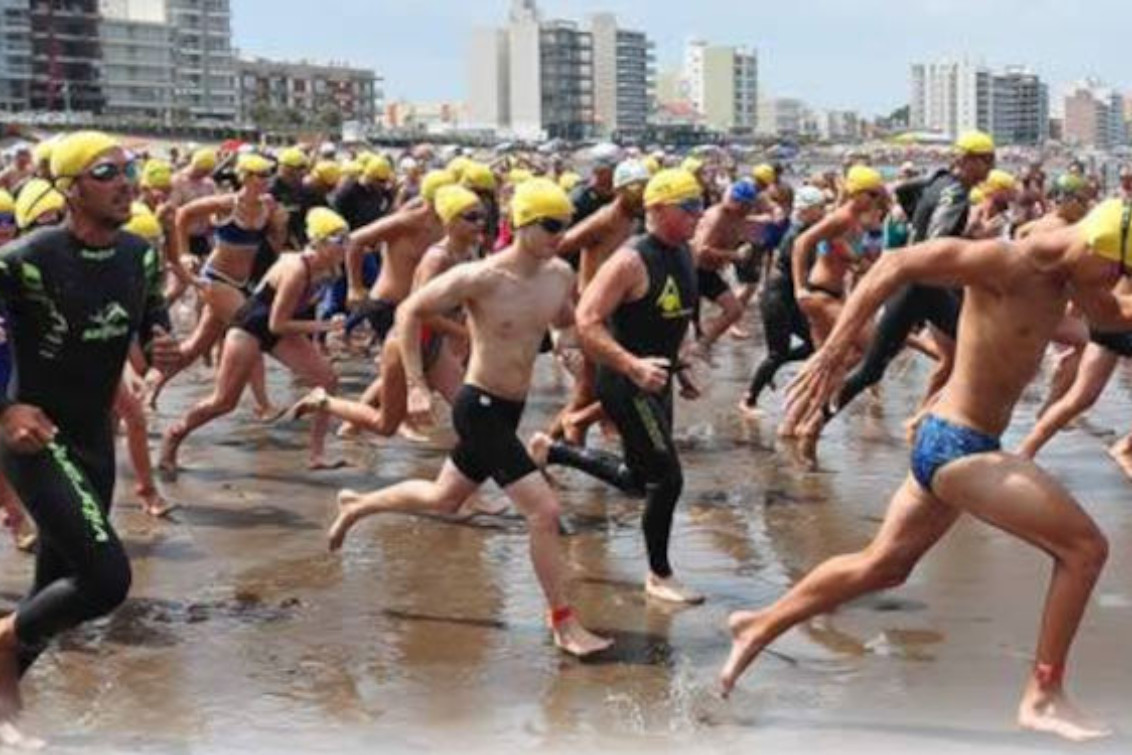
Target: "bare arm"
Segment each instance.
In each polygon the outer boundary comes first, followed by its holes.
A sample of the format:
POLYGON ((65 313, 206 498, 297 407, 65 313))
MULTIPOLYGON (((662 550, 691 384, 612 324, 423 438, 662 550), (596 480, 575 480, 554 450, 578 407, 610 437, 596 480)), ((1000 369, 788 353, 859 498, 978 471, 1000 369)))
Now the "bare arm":
MULTIPOLYGON (((414 291, 421 288, 429 282, 443 274, 443 254, 435 250, 429 250, 422 259, 415 272, 412 288, 414 291)), ((448 312, 426 318, 423 324, 433 332, 465 339, 469 336, 467 327, 461 322, 451 317, 448 312)))
POLYGON ((346 266, 348 290, 355 292, 364 291, 363 274, 363 255, 379 248, 381 243, 388 243, 394 240, 410 226, 409 220, 405 214, 399 212, 378 220, 351 233, 346 255, 346 266))
POLYGON ((1101 272, 1101 266, 1090 266, 1075 275, 1071 282, 1071 303, 1077 305, 1084 314, 1090 325, 1098 330, 1116 332, 1132 330, 1132 281, 1124 276, 1115 287, 1111 287, 1111 277, 1101 272))
POLYGON ((213 215, 231 212, 235 202, 235 195, 210 196, 192 201, 177 210, 174 223, 174 251, 170 261, 174 275, 183 282, 190 282, 191 278, 181 262, 181 258, 189 253, 189 228, 203 220, 209 220, 213 215))
POLYGON ((584 252, 588 248, 596 244, 600 238, 600 231, 605 221, 606 214, 604 208, 580 223, 569 229, 560 242, 557 251, 558 257, 567 257, 579 251, 584 252))
POLYGON ((397 313, 397 332, 407 384, 410 389, 424 387, 425 379, 421 347, 421 331, 425 321, 464 304, 475 296, 484 287, 487 270, 481 262, 460 265, 433 279, 412 294, 399 307, 397 313))
POLYGON ((722 212, 716 212, 706 216, 702 219, 692 240, 691 244, 693 252, 697 261, 701 260, 712 266, 716 266, 737 261, 739 257, 737 251, 716 246, 710 242, 720 224, 724 221, 722 212))
POLYGON ((619 345, 606 326, 607 319, 621 303, 635 299, 648 285, 647 272, 639 255, 634 249, 622 248, 602 267, 583 293, 577 309, 576 318, 579 338, 585 352, 593 361, 609 367, 622 374, 628 374, 636 360, 635 356, 619 345))

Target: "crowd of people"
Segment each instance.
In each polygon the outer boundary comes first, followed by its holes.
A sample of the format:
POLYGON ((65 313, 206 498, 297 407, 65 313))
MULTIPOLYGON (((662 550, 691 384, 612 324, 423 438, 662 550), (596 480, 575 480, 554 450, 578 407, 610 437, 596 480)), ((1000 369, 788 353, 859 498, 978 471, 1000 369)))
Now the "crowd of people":
MULTIPOLYGON (((1053 435, 1096 401, 1121 356, 1132 355, 1132 303, 1124 277, 1132 268, 1132 170, 1112 198, 1078 163, 1052 177, 1036 162, 1015 175, 997 167, 992 137, 975 131, 958 138, 948 163, 926 173, 907 163, 891 176, 853 155, 841 171, 796 176, 775 162, 743 166, 717 150, 684 155, 601 144, 575 153, 415 148, 398 153, 317 143, 276 149, 129 151, 107 134, 80 131, 14 151, 0 173, 0 280, 5 394, 0 402, 0 503, 17 547, 37 554, 32 592, 0 624, 0 736, 18 742, 19 680, 55 635, 120 606, 130 589, 130 564, 111 520, 117 429, 122 426, 143 510, 158 518, 172 510, 155 479, 146 428, 166 388, 200 361, 214 366, 214 389, 163 430, 156 472, 174 481, 181 449, 198 429, 233 412, 250 386, 258 422, 310 422, 309 473, 340 467, 326 446, 337 419, 337 437, 420 435, 434 425, 437 395, 449 406, 458 441, 433 480, 409 480, 375 491, 341 490, 327 542, 336 551, 359 521, 379 513, 456 513, 482 506, 474 494, 489 479, 501 488, 528 524, 531 563, 547 604, 547 624, 557 647, 576 657, 602 653, 612 641, 589 630, 572 606, 559 526, 560 502, 545 470, 555 464, 578 469, 643 502, 644 589, 650 599, 694 606, 708 597, 678 577, 671 560, 673 519, 686 485, 674 438, 676 396, 696 400, 721 338, 747 339, 760 322, 766 348, 734 410, 746 420, 768 416, 767 395, 785 364, 806 361, 783 398, 779 436, 812 454, 823 428, 862 393, 875 390, 896 356, 909 346, 934 364, 920 409, 907 423, 912 466, 872 544, 821 564, 771 606, 730 616, 731 652, 719 679, 725 695, 766 646, 788 628, 865 593, 898 585, 964 512, 1016 536, 1052 556, 1054 567, 1033 668, 1018 711, 1021 726, 1081 741, 1108 733, 1068 701, 1063 683, 1070 647, 1107 554, 1106 538, 1072 495, 1031 460, 1053 435), (558 360, 574 378, 552 425, 524 440, 517 432, 539 358, 558 360), (1049 350, 1056 365, 1040 419, 1016 454, 1002 450, 1000 438, 1049 350), (272 402, 266 380, 268 355, 310 390, 289 408, 272 402), (360 396, 339 396, 338 362, 373 358, 373 380, 360 396), (175 329, 168 311, 176 305, 192 325, 175 329)), ((1112 447, 1113 458, 1132 477, 1132 437, 1112 447)))

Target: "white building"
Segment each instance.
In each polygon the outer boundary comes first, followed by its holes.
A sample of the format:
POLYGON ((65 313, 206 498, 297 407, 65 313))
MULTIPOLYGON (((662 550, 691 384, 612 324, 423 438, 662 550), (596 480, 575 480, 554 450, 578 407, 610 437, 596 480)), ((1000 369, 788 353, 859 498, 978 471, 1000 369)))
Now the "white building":
POLYGON ((103 90, 106 98, 106 112, 114 115, 139 117, 171 123, 173 114, 174 86, 173 27, 168 23, 166 0, 100 0, 101 15, 99 32, 101 41, 103 90))
POLYGON ((238 106, 237 99, 235 58, 231 47, 230 6, 229 0, 168 0, 167 14, 174 31, 174 63, 175 69, 174 108, 178 115, 186 115, 190 118, 229 121, 236 120, 238 106))
POLYGON ((743 47, 710 45, 702 40, 692 40, 686 45, 684 74, 691 102, 710 127, 723 131, 753 133, 758 125, 758 73, 757 52, 743 47))
POLYGON ((818 134, 822 139, 833 142, 852 142, 860 140, 863 136, 864 121, 855 111, 839 110, 827 110, 816 115, 818 134))
POLYGON ((534 0, 513 0, 508 26, 501 30, 479 30, 472 37, 469 90, 471 124, 478 128, 493 128, 523 139, 561 138, 582 139, 591 136, 595 127, 593 39, 591 33, 568 21, 544 21, 534 0))
POLYGON ((760 100, 758 107, 758 122, 757 133, 762 136, 795 138, 805 135, 815 135, 820 126, 801 99, 786 97, 769 97, 760 100))
POLYGON ((29 106, 32 69, 31 23, 28 0, 0 0, 0 39, 3 43, 0 47, 0 112, 23 111, 29 106))
POLYGON ((984 65, 970 62, 942 61, 934 63, 919 63, 911 65, 910 84, 911 126, 913 130, 938 132, 952 138, 965 131, 977 129, 990 133, 1002 144, 1041 145, 1048 137, 1049 106, 1048 88, 1036 74, 1022 67, 1012 66, 997 72, 984 65))
POLYGON ((644 33, 619 28, 614 14, 603 13, 590 16, 590 31, 593 42, 593 105, 598 133, 604 136, 619 135, 641 135, 646 130, 655 97, 656 78, 655 63, 655 45, 644 33))

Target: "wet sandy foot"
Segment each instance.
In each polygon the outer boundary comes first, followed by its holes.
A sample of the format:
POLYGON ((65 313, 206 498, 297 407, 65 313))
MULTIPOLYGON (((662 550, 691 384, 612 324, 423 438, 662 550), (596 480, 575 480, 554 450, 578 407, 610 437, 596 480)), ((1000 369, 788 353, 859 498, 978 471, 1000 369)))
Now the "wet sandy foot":
POLYGON ((1049 693, 1030 688, 1019 709, 1018 726, 1024 730, 1054 735, 1070 741, 1083 742, 1109 737, 1114 733, 1109 727, 1081 711, 1069 701, 1064 692, 1049 693))
POLYGON ((762 651, 765 646, 759 639, 759 622, 763 617, 763 612, 740 611, 732 613, 728 620, 728 627, 732 637, 732 646, 728 659, 720 673, 719 681, 721 696, 726 699, 731 693, 739 678, 762 651))
POLYGON ((139 491, 137 493, 143 512, 149 516, 156 518, 166 518, 170 513, 179 508, 179 504, 167 502, 155 489, 154 491, 139 491))
POLYGON ((1132 479, 1132 443, 1127 437, 1122 439, 1107 450, 1109 454, 1128 478, 1132 479))
POLYGON ((337 494, 337 507, 338 513, 328 532, 328 547, 331 552, 336 552, 341 548, 346 535, 354 522, 354 506, 362 496, 356 490, 344 489, 337 494))
POLYGON ((674 577, 662 578, 650 573, 647 577, 645 583, 645 590, 647 595, 655 599, 677 604, 694 605, 702 604, 705 600, 705 596, 697 591, 685 585, 674 577))
POLYGON ((572 618, 552 629, 555 644, 559 649, 568 654, 581 658, 591 656, 608 649, 614 644, 613 640, 595 635, 584 628, 576 618, 572 618))

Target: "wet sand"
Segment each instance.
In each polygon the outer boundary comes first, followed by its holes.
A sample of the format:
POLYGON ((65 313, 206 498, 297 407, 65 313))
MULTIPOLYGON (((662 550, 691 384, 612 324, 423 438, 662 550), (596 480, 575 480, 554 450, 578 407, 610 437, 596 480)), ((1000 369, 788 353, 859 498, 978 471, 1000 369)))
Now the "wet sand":
MULTIPOLYGON (((704 401, 679 404, 677 415, 687 485, 675 524, 672 555, 678 574, 709 596, 706 606, 682 610, 645 602, 640 504, 576 473, 559 471, 575 603, 588 625, 617 638, 616 648, 599 661, 581 663, 555 652, 545 628, 543 604, 527 559, 524 523, 512 514, 459 524, 397 516, 369 519, 355 528, 340 555, 327 553, 324 535, 339 487, 367 489, 438 471, 451 435, 445 428, 433 444, 332 442, 354 468, 314 474, 305 472, 306 425, 262 426, 246 406, 188 439, 183 451, 184 473, 164 491, 182 507, 168 523, 148 520, 134 502, 132 474, 120 448, 115 522, 134 560, 134 586, 128 603, 110 619, 69 633, 27 678, 28 727, 59 752, 225 753, 232 752, 538 751, 988 753, 1062 752, 1067 745, 1014 731, 1014 709, 1029 668, 1050 562, 1026 546, 979 523, 962 522, 902 588, 867 598, 786 635, 748 672, 729 703, 715 696, 715 677, 729 650, 724 619, 735 608, 765 605, 822 558, 866 543, 908 467, 901 426, 925 383, 926 365, 916 356, 897 362, 878 402, 866 397, 832 427, 819 450, 820 469, 810 472, 773 446, 780 395, 767 395, 770 418, 760 425, 740 423, 733 410, 762 345, 723 341, 704 401)), ((1093 712, 1126 731, 1132 688, 1132 488, 1104 452, 1107 431, 1132 426, 1128 374, 1120 374, 1085 425, 1055 438, 1041 459, 1083 502, 1112 540, 1112 556, 1080 636, 1071 667, 1072 691, 1093 712)), ((541 427, 566 397, 553 364, 544 359, 523 425, 524 433, 541 427)), ((207 391, 209 371, 198 366, 173 384, 150 428, 155 441, 177 411, 207 391)), ((30 583, 32 559, 0 550, 0 592, 11 605, 30 583)), ((1005 441, 1010 448, 1031 425, 1041 391, 1033 390, 1005 441)), ((273 366, 271 396, 282 404, 301 393, 273 366)), ((344 365, 346 393, 357 394, 369 372, 365 364, 344 365)), ((1087 752, 1127 753, 1132 744, 1123 732, 1087 752)))

